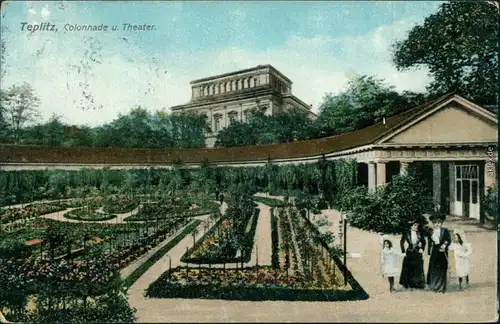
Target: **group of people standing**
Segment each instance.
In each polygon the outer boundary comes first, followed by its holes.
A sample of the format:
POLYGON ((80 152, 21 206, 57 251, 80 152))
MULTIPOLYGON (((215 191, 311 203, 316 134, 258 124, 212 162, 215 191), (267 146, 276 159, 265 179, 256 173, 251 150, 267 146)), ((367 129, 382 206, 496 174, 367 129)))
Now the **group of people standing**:
POLYGON ((437 216, 430 218, 434 227, 430 233, 424 233, 418 221, 411 222, 410 228, 403 233, 400 243, 401 252, 395 250, 392 241, 389 236, 383 236, 381 241, 383 245, 381 253, 381 269, 383 276, 388 278, 391 293, 394 289, 394 277, 400 276, 399 284, 407 289, 427 289, 437 292, 446 293, 449 267, 448 251, 454 251, 455 267, 456 274, 459 279, 459 286, 461 290, 464 277, 468 288, 471 267, 470 257, 472 252, 471 244, 466 242, 464 230, 454 230, 452 238, 449 229, 442 227, 444 218, 437 216), (424 273, 424 262, 423 257, 426 247, 430 258, 426 279, 424 273), (398 265, 399 256, 404 258, 401 269, 398 265))

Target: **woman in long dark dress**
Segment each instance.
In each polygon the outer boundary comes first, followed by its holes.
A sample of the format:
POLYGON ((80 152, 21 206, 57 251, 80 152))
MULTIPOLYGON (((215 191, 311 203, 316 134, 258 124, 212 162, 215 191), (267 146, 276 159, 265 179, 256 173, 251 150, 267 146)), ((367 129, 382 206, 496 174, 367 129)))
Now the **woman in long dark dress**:
POLYGON ((449 230, 442 227, 444 218, 436 216, 431 219, 434 225, 434 229, 429 239, 428 254, 430 255, 428 272, 427 275, 427 284, 429 289, 438 292, 446 293, 448 266, 448 249, 451 243, 451 236, 449 230))
POLYGON ((423 289, 425 285, 425 279, 423 261, 423 253, 426 243, 425 238, 419 229, 419 223, 415 221, 411 223, 411 228, 403 233, 400 243, 402 253, 406 254, 405 258, 404 256, 399 284, 407 289, 423 289), (404 245, 408 245, 407 249, 404 245))

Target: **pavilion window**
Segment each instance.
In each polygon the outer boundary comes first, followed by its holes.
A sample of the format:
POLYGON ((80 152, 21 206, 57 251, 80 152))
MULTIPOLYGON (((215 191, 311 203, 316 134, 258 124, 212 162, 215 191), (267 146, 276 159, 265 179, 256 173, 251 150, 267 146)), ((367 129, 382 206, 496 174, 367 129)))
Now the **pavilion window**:
POLYGON ((478 202, 478 181, 471 181, 472 188, 471 186, 472 202, 473 204, 477 204, 478 202))

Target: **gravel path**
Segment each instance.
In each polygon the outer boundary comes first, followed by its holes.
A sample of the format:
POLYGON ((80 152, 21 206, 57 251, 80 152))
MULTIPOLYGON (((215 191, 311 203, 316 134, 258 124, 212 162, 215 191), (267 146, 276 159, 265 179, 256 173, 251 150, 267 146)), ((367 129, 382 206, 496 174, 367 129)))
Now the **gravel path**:
POLYGON ((99 221, 85 221, 70 219, 63 216, 70 211, 77 208, 69 208, 65 210, 44 215, 40 216, 41 217, 48 219, 65 222, 80 223, 93 223, 110 224, 114 224, 125 223, 124 219, 128 217, 136 214, 141 206, 139 206, 132 211, 125 213, 119 214, 114 218, 109 220, 99 221))

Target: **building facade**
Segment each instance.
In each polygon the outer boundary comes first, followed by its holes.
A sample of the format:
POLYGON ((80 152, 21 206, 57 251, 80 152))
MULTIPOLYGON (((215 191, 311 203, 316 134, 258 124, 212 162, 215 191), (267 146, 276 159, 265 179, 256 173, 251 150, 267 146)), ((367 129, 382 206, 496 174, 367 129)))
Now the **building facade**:
POLYGON ((260 65, 256 67, 191 81, 192 97, 188 104, 171 107, 172 113, 189 112, 206 115, 210 130, 206 135, 206 147, 213 147, 218 132, 236 121, 244 122, 248 120, 250 110, 257 109, 262 111, 267 115, 274 115, 290 109, 298 109, 307 113, 313 119, 317 116, 310 111, 311 107, 292 94, 292 81, 271 65, 260 65))

